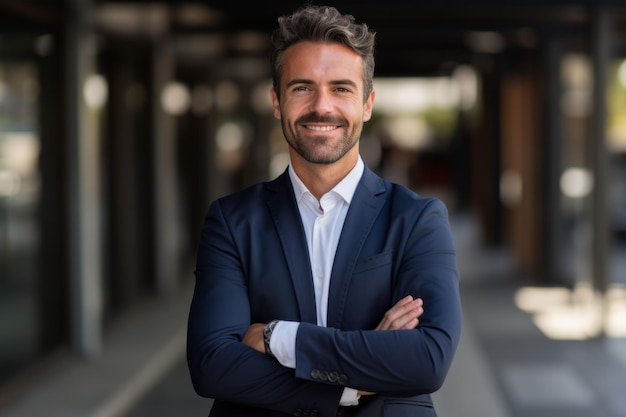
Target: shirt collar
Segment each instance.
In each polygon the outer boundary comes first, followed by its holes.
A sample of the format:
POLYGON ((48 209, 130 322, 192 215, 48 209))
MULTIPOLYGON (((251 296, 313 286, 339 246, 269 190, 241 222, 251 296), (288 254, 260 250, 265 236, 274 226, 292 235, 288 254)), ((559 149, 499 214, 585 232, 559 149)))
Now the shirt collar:
MULTIPOLYGON (((346 203, 350 204, 363 173, 364 169, 364 163, 360 155, 359 156, 354 168, 328 193, 334 192, 343 198, 346 203)), ((300 201, 306 193, 312 194, 311 193, 297 175, 290 162, 288 169, 289 175, 293 185, 295 196, 297 201, 300 201)))

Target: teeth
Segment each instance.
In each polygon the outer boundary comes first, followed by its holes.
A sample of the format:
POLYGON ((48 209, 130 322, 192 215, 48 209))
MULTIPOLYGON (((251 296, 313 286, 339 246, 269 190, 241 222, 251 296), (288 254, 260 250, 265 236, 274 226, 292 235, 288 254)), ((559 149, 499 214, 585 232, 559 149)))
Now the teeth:
POLYGON ((319 131, 329 131, 335 129, 335 126, 311 126, 307 125, 306 127, 309 129, 319 131))

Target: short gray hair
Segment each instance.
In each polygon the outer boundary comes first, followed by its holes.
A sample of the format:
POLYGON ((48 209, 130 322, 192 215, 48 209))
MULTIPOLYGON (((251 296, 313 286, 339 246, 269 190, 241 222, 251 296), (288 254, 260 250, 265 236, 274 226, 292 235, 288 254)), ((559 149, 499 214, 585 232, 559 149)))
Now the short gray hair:
POLYGON ((373 90, 373 77, 375 64, 374 55, 375 33, 368 28, 366 24, 356 24, 353 15, 341 14, 335 7, 307 5, 287 16, 282 16, 278 18, 279 27, 272 34, 273 51, 271 57, 271 64, 273 87, 278 97, 280 97, 280 80, 282 73, 283 56, 286 49, 295 44, 303 41, 339 43, 359 54, 363 60, 364 99, 366 99, 373 90))

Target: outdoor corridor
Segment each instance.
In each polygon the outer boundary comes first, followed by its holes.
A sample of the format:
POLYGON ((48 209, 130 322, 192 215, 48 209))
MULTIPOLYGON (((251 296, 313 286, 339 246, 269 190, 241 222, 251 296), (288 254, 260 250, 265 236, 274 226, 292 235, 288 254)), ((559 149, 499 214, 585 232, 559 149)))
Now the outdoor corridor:
MULTIPOLYGON (((516 307, 514 300, 521 283, 514 273, 510 260, 505 251, 481 249, 477 242, 473 223, 464 219, 453 219, 453 230, 459 253, 459 267, 462 275, 461 290, 464 312, 464 329, 457 356, 445 385, 434 397, 440 417, 626 417, 626 398, 623 394, 626 383, 626 338, 580 341, 550 340, 533 324, 532 316, 516 307)), ((0 417, 29 417, 43 415, 50 417, 198 417, 208 415, 212 400, 199 398, 193 391, 184 361, 186 316, 192 288, 182 288, 179 293, 142 306, 119 326, 109 330, 103 357, 89 361, 60 358, 45 377, 30 382, 29 394, 4 409, 0 408, 0 417)))

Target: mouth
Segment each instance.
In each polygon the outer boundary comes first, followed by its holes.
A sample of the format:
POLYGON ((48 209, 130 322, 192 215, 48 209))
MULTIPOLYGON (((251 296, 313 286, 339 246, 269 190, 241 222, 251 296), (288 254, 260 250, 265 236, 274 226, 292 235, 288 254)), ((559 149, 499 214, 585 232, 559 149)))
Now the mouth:
POLYGON ((316 125, 304 124, 303 127, 309 130, 311 130, 321 132, 326 132, 337 129, 341 126, 335 125, 316 125))
POLYGON ((294 123, 309 132, 326 133, 335 131, 348 126, 347 120, 337 115, 322 115, 314 113, 309 113, 298 118, 294 123))

